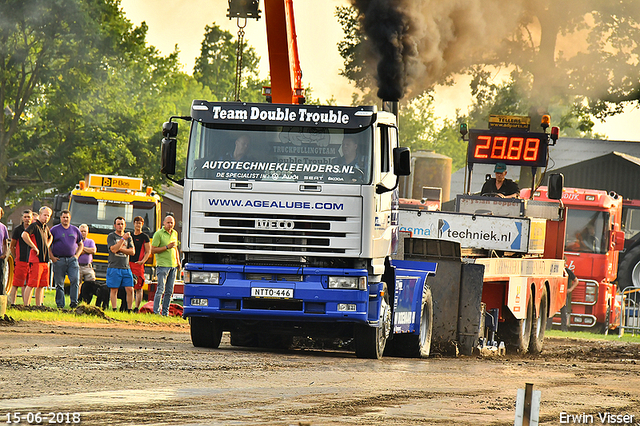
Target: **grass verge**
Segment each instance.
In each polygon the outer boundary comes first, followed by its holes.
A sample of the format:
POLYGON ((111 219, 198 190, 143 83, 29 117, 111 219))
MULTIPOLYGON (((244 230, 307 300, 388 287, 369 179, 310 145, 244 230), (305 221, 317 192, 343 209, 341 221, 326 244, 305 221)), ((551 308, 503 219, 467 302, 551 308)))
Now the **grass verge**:
POLYGON ((623 336, 619 338, 618 332, 611 332, 607 335, 600 334, 583 331, 569 331, 565 332, 558 330, 546 330, 545 335, 547 337, 572 338, 577 339, 599 340, 620 341, 625 342, 640 343, 640 334, 636 333, 634 337, 630 332, 625 332, 623 336))
POLYGON ((35 298, 31 302, 31 307, 26 307, 22 306, 22 298, 20 293, 16 299, 18 306, 8 307, 6 314, 10 317, 17 321, 71 322, 78 323, 109 323, 116 322, 120 323, 139 324, 182 325, 187 324, 187 320, 185 320, 180 317, 166 317, 158 315, 146 313, 130 313, 117 311, 113 311, 109 309, 105 311, 95 306, 82 303, 75 309, 69 308, 69 296, 66 295, 65 309, 57 309, 55 301, 55 290, 45 290, 45 295, 43 303, 43 307, 35 307, 35 298))

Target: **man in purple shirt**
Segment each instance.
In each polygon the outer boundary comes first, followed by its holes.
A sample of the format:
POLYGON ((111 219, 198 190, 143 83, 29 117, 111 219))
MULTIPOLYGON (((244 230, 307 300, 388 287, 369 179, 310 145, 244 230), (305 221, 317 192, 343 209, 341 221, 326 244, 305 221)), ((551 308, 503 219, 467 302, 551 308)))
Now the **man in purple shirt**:
POLYGON ((60 218, 60 223, 50 229, 53 239, 51 247, 51 259, 53 263, 53 277, 56 290, 56 304, 58 308, 64 308, 65 304, 64 283, 65 276, 68 276, 70 283, 70 307, 74 308, 78 305, 79 282, 79 267, 78 258, 83 251, 83 245, 82 236, 78 228, 70 224, 71 216, 69 210, 62 210, 60 218))
MULTIPOLYGON (((5 269, 7 266, 6 258, 9 253, 9 246, 10 240, 7 228, 4 224, 0 223, 0 290, 3 292, 0 294, 4 294, 6 286, 5 283, 5 279, 9 277, 5 273, 5 269)), ((0 219, 1 219, 5 211, 0 207, 0 219)))

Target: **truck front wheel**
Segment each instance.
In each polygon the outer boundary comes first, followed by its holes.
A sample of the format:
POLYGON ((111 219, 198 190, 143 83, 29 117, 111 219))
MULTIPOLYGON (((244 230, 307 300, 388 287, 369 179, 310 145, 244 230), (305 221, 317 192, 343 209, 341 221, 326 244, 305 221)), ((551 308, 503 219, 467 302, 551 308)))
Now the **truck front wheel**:
POLYGON ((618 286, 621 291, 628 287, 640 287, 640 245, 633 248, 626 253, 622 261, 619 265, 618 276, 618 286))
POLYGON ((383 355, 387 339, 390 334, 391 326, 391 309, 389 303, 389 297, 386 284, 383 287, 383 295, 380 308, 380 314, 378 327, 372 327, 368 325, 356 325, 355 330, 355 341, 356 357, 361 358, 380 359, 383 355))
POLYGON ((211 318, 199 317, 191 317, 189 318, 192 343, 195 347, 217 348, 219 347, 222 335, 222 329, 217 320, 211 318))
POLYGON ((542 350, 547 320, 548 318, 548 309, 547 292, 545 288, 543 291, 537 318, 533 322, 529 347, 529 352, 533 354, 540 354, 542 350))
POLYGON ((505 321, 501 326, 499 333, 501 337, 510 348, 515 349, 520 353, 526 353, 528 349, 531 335, 533 316, 533 294, 531 294, 527 306, 526 318, 522 319, 517 319, 513 318, 509 321, 505 321))

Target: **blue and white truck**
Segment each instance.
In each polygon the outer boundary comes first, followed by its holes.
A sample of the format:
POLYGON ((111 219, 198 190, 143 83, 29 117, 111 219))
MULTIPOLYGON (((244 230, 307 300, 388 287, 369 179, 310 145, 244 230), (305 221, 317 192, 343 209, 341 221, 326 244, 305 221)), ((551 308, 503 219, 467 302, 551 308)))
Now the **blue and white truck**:
POLYGON ((372 107, 351 107, 233 103, 193 101, 190 117, 175 117, 163 126, 163 174, 175 175, 177 118, 187 119, 191 124, 183 185, 184 189, 182 248, 185 274, 184 315, 190 322, 193 345, 217 348, 223 331, 230 331, 232 345, 286 347, 296 335, 354 339, 357 357, 381 358, 388 339, 403 334, 403 354, 428 357, 430 346, 432 306, 427 277, 436 273, 436 262, 406 262, 392 259, 398 239, 397 189, 399 176, 410 173, 409 149, 399 147, 395 114, 372 107))

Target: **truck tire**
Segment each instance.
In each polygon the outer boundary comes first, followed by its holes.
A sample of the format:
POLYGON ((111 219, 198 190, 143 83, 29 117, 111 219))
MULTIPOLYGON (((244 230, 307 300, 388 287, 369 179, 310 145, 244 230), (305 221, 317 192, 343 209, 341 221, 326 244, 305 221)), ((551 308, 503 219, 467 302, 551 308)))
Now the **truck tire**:
POLYGON ((222 329, 217 320, 203 317, 191 317, 189 318, 192 343, 195 347, 217 348, 219 347, 222 335, 222 329))
POLYGON ((531 332, 533 319, 533 295, 532 293, 527 304, 527 313, 525 319, 517 319, 513 318, 509 321, 505 321, 501 326, 502 330, 499 331, 500 337, 505 340, 506 345, 510 348, 515 350, 519 353, 526 353, 528 349, 531 336, 531 332))
POLYGON ((537 318, 533 321, 529 346, 529 352, 533 354, 540 354, 542 351, 543 343, 546 327, 548 316, 548 306, 547 293, 546 288, 543 291, 537 318))
POLYGON ((618 286, 621 291, 628 287, 640 287, 640 244, 639 246, 634 247, 625 254, 621 263, 620 261, 618 272, 618 286))
POLYGON ((610 304, 607 304, 605 319, 603 323, 597 323, 596 326, 596 331, 601 334, 606 335, 610 334, 609 333, 610 313, 610 304))
POLYGON ((394 335, 392 342, 394 351, 391 353, 401 357, 414 358, 428 358, 430 354, 433 324, 433 302, 432 293, 429 287, 425 286, 423 292, 420 321, 418 334, 402 334, 394 335))
POLYGON ((379 327, 372 327, 367 324, 356 324, 354 332, 355 348, 356 356, 359 358, 380 359, 383 355, 387 339, 389 337, 391 326, 391 311, 389 303, 389 297, 386 283, 383 288, 384 295, 381 303, 379 323, 379 327))

